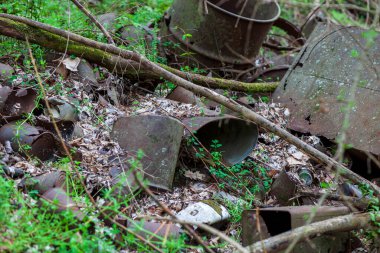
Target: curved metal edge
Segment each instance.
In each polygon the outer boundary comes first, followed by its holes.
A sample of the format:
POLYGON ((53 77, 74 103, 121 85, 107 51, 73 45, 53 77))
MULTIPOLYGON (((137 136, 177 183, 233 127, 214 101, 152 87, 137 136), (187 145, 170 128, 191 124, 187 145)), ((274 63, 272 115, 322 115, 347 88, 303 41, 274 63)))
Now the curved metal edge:
POLYGON ((276 21, 279 17, 281 13, 281 9, 277 1, 274 1, 275 4, 277 8, 277 15, 276 15, 271 19, 266 20, 262 20, 250 18, 245 17, 228 11, 208 1, 206 1, 208 5, 209 5, 214 8, 229 15, 233 16, 242 20, 250 21, 260 23, 270 23, 276 21))

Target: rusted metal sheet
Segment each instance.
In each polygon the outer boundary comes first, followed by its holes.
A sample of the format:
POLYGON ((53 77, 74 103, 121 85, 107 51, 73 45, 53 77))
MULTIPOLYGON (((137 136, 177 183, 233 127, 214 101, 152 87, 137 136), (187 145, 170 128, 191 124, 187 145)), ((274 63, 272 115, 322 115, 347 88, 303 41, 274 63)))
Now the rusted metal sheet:
POLYGON ((184 131, 181 122, 173 118, 165 116, 147 115, 123 117, 115 121, 111 135, 112 139, 119 143, 120 147, 126 150, 130 157, 135 157, 140 148, 145 154, 141 161, 146 180, 147 178, 150 186, 156 187, 167 190, 171 189, 178 157, 181 142, 184 131))
POLYGON ((179 86, 178 86, 170 92, 166 97, 168 99, 179 102, 183 103, 192 104, 194 105, 201 102, 200 98, 197 97, 194 93, 183 88, 179 86))
POLYGON ((180 48, 174 49, 179 57, 185 60, 194 59, 199 63, 211 68, 219 68, 225 66, 234 67, 252 65, 267 34, 274 22, 280 16, 280 8, 276 1, 271 1, 259 2, 254 0, 244 1, 237 1, 229 0, 225 1, 211 0, 206 1, 190 0, 175 0, 169 12, 169 14, 162 28, 163 39, 171 41, 175 44, 179 44, 180 48), (191 57, 187 54, 184 52, 191 52, 191 57))
POLYGON ((32 112, 35 107, 35 100, 37 96, 37 92, 31 88, 14 88, 12 89, 8 87, 0 87, 0 113, 1 119, 7 122, 11 121, 16 120, 23 114, 32 112))
POLYGON ((240 162, 246 158, 253 150, 257 144, 258 136, 258 129, 256 125, 248 121, 242 120, 238 118, 230 116, 225 116, 221 117, 195 117, 182 120, 189 130, 193 132, 198 139, 205 147, 209 149, 212 141, 217 140, 219 144, 221 144, 220 150, 223 155, 223 159, 227 165, 232 165, 240 162))
POLYGON ((290 203, 290 199, 294 197, 296 190, 296 182, 293 181, 289 176, 287 172, 283 170, 280 173, 272 184, 270 192, 273 196, 275 196, 279 203, 283 205, 291 204, 290 203))
MULTIPOLYGON (((315 212, 314 222, 326 220, 335 217, 348 214, 351 211, 346 207, 339 207, 323 206, 319 207, 315 206, 292 206, 288 207, 281 207, 265 208, 257 210, 247 210, 242 213, 242 224, 243 246, 247 246, 256 242, 291 230, 292 229, 305 225, 308 218, 311 214, 315 212), (257 213, 259 213, 259 220, 257 220, 257 213), (259 225, 261 232, 257 230, 259 225)), ((344 252, 350 237, 348 232, 336 232, 338 233, 322 235, 312 239, 311 242, 299 242, 292 251, 293 253, 302 252, 335 253, 344 252)))
POLYGON ((354 91, 355 102, 350 112, 349 125, 346 132, 347 136, 346 143, 352 144, 355 149, 366 151, 379 155, 380 149, 380 36, 376 37, 373 43, 367 48, 369 44, 365 34, 366 30, 354 27, 339 27, 320 24, 313 32, 310 39, 297 58, 273 96, 276 102, 281 102, 290 108, 291 115, 288 127, 293 130, 323 136, 329 139, 336 139, 342 128, 343 120, 350 95, 354 91))

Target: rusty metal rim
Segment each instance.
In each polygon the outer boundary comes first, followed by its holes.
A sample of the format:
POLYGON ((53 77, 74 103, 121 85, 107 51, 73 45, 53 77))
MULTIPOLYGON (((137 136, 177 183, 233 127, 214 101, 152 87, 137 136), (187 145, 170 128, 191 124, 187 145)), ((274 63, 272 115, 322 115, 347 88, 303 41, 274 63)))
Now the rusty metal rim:
POLYGON ((273 22, 277 19, 278 19, 281 13, 281 9, 277 1, 273 1, 273 3, 275 3, 277 10, 277 15, 275 15, 272 19, 264 20, 249 18, 233 13, 226 10, 214 4, 209 1, 207 1, 207 4, 216 9, 231 16, 233 16, 240 19, 241 20, 250 21, 260 23, 269 23, 273 22))
POLYGON ((237 59, 223 56, 218 57, 214 55, 209 53, 209 51, 194 46, 187 42, 180 39, 178 35, 174 32, 172 30, 170 26, 171 25, 167 26, 169 33, 179 42, 198 54, 219 62, 222 62, 234 65, 244 65, 253 64, 254 59, 256 59, 256 57, 247 61, 241 62, 237 61, 237 59))

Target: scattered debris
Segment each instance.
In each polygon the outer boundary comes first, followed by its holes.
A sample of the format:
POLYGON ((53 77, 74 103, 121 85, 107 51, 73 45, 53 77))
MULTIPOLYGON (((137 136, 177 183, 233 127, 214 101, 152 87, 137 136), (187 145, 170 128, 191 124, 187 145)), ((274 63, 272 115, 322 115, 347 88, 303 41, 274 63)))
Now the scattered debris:
POLYGON ((81 61, 82 60, 78 57, 73 58, 69 57, 65 58, 62 62, 63 66, 64 64, 66 68, 71 71, 76 72, 79 70, 77 69, 81 61))
POLYGON ((182 233, 182 229, 178 226, 174 224, 168 223, 162 223, 150 222, 142 220, 141 222, 135 221, 128 221, 128 228, 132 229, 134 231, 145 238, 149 239, 153 241, 161 241, 163 237, 164 238, 168 239, 169 238, 179 238, 179 237, 182 233), (161 240, 158 239, 161 238, 161 240))
MULTIPOLYGON (((72 104, 63 100, 56 98, 50 98, 48 101, 51 107, 51 112, 54 118, 59 120, 75 122, 78 120, 79 116, 78 117, 78 112, 75 106, 72 104)), ((49 115, 49 113, 46 107, 45 111, 45 115, 49 115)))
POLYGON ((6 175, 13 179, 18 179, 24 177, 25 174, 23 170, 22 169, 11 166, 10 167, 6 166, 3 166, 3 170, 6 175))
POLYGON ((166 97, 168 99, 179 102, 189 104, 195 105, 201 103, 200 99, 193 93, 179 86, 178 86, 172 90, 166 97))

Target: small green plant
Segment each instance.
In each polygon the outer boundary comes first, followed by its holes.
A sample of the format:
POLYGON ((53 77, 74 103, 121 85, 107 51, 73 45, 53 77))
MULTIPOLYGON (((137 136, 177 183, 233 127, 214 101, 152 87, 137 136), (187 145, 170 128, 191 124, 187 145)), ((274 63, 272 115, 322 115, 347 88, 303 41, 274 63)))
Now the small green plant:
POLYGON ((227 188, 243 196, 245 201, 251 201, 255 199, 257 195, 265 191, 269 190, 272 180, 266 173, 266 169, 249 160, 230 166, 226 166, 223 162, 223 152, 221 151, 222 145, 218 140, 213 140, 211 141, 209 153, 198 143, 194 137, 190 137, 188 140, 188 145, 193 145, 197 151, 195 155, 197 158, 205 160, 209 164, 209 170, 218 180, 219 187, 223 189, 227 188))
POLYGON ((366 232, 368 238, 372 239, 380 237, 380 202, 379 198, 375 196, 373 191, 368 184, 362 184, 358 186, 361 191, 362 191, 363 195, 364 196, 369 199, 369 204, 366 211, 370 212, 370 216, 374 229, 368 229, 366 232))

